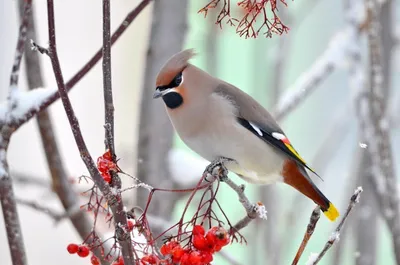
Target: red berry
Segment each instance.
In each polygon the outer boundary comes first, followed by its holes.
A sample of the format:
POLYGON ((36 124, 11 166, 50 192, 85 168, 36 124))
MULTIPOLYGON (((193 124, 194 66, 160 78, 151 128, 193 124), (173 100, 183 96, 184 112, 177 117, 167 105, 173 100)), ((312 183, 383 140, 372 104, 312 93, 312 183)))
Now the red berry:
POLYGON ((190 264, 195 265, 201 264, 202 260, 202 256, 200 252, 196 251, 192 251, 190 254, 189 259, 190 264))
POLYGON ((180 263, 180 265, 191 265, 189 258, 190 258, 190 254, 186 252, 186 254, 185 252, 181 258, 180 263))
POLYGON ((204 236, 205 234, 205 228, 204 230, 203 226, 199 225, 195 225, 193 228, 193 235, 200 235, 204 236))
POLYGON ((161 254, 164 255, 164 256, 169 254, 170 253, 170 249, 167 244, 163 244, 160 249, 161 254))
POLYGON ((199 235, 194 235, 192 239, 193 246, 198 250, 205 250, 209 249, 209 245, 207 241, 203 235, 201 235, 197 234, 199 235))
POLYGON ((112 156, 110 150, 107 150, 103 155, 102 157, 107 160, 112 161, 112 156))
POLYGON ((180 244, 176 241, 171 241, 166 243, 161 247, 160 252, 162 253, 160 254, 166 255, 171 254, 171 252, 174 248, 178 246, 180 247, 180 244))
POLYGON ((157 264, 159 262, 159 258, 153 254, 149 255, 148 255, 141 258, 142 263, 144 262, 146 264, 152 264, 150 265, 157 264))
POLYGON ((213 257, 211 253, 203 251, 202 253, 201 251, 202 258, 202 262, 206 264, 207 264, 213 261, 213 257))
POLYGON ((127 223, 128 230, 131 232, 132 230, 133 232, 134 224, 132 220, 128 220, 127 223))
POLYGON ((205 238, 207 242, 208 245, 210 246, 214 246, 217 240, 217 238, 215 234, 215 230, 209 230, 206 235, 205 238))
POLYGON ((111 183, 112 179, 110 174, 108 173, 110 172, 105 172, 101 174, 105 182, 106 181, 107 183, 111 183))
POLYGON ((185 254, 185 250, 179 245, 177 246, 176 247, 172 249, 171 253, 173 262, 178 263, 181 259, 184 254, 185 254))
POLYGON ((90 251, 88 247, 86 246, 79 246, 77 254, 81 257, 87 257, 89 255, 90 251))
POLYGON ((91 256, 91 264, 94 265, 99 265, 100 264, 99 260, 96 256, 92 255, 94 256, 91 256))
POLYGON ((78 252, 79 246, 76 244, 70 244, 67 246, 67 250, 70 254, 74 254, 78 252))

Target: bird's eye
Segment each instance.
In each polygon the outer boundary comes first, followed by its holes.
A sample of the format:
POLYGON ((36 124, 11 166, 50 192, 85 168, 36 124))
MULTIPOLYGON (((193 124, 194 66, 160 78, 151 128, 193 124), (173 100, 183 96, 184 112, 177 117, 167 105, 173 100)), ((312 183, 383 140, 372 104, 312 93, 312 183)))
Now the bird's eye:
POLYGON ((175 87, 177 87, 181 84, 182 80, 182 73, 180 73, 176 76, 175 77, 173 81, 175 85, 175 87))

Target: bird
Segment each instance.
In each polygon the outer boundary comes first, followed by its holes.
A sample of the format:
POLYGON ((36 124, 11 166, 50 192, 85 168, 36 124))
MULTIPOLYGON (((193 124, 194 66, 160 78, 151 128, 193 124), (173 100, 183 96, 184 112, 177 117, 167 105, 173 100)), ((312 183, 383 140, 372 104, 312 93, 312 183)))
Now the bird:
POLYGON ((197 53, 192 49, 187 49, 179 52, 170 57, 161 68, 155 80, 155 91, 153 95, 153 99, 162 98, 166 111, 175 130, 181 139, 189 148, 208 161, 223 161, 223 166, 249 183, 262 185, 266 185, 282 182, 291 186, 316 203, 329 220, 333 221, 340 215, 336 208, 315 185, 308 174, 306 169, 319 176, 305 161, 295 149, 281 128, 269 112, 252 97, 235 86, 213 76, 199 68, 189 62, 197 53))

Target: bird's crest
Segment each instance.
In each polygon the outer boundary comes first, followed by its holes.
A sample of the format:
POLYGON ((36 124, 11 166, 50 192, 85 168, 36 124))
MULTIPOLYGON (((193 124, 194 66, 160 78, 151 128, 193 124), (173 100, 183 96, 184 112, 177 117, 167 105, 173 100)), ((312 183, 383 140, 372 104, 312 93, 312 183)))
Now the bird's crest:
POLYGON ((194 49, 187 49, 177 53, 170 58, 161 69, 156 79, 156 86, 160 86, 165 85, 171 82, 171 81, 176 75, 182 71, 188 66, 189 62, 188 62, 192 57, 196 55, 194 49))

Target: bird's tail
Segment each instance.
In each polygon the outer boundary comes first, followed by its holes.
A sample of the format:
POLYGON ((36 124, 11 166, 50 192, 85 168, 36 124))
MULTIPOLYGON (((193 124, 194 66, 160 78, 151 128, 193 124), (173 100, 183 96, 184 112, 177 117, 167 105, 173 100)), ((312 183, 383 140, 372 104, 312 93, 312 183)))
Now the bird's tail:
POLYGON ((306 196, 312 200, 321 207, 321 211, 322 210, 329 220, 333 221, 339 216, 339 212, 336 208, 312 182, 304 168, 298 166, 296 162, 292 160, 286 160, 283 170, 282 174, 284 178, 284 182, 289 185, 293 187, 306 196))

